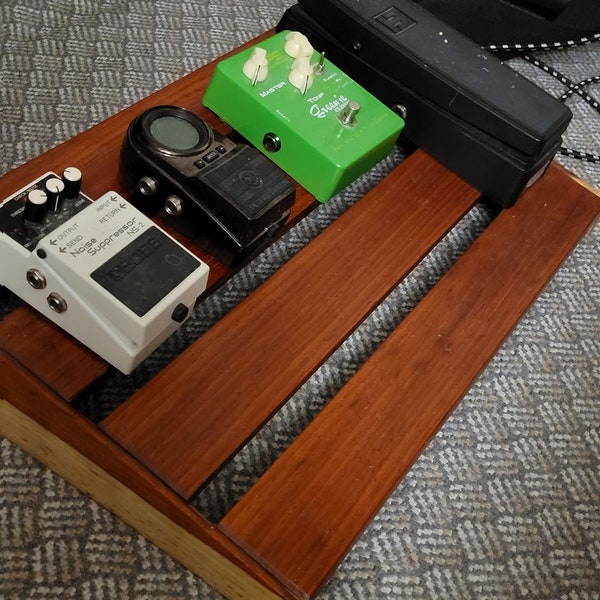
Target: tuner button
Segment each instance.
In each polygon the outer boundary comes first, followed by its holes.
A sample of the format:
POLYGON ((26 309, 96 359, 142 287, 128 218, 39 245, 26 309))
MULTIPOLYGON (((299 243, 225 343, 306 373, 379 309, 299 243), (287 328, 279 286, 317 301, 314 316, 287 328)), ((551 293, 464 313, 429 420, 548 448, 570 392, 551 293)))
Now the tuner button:
POLYGON ((47 210, 47 194, 43 191, 39 189, 34 189, 28 193, 25 204, 24 219, 33 223, 41 223, 45 218, 47 210))
POLYGON ((75 199, 78 197, 81 187, 82 173, 77 167, 69 167, 64 170, 62 179, 65 187, 64 192, 64 197, 68 199, 75 199))
POLYGON ((65 185, 63 181, 57 178, 51 178, 46 181, 45 186, 45 192, 47 196, 47 206, 49 211, 58 211, 62 205, 65 193, 65 185))

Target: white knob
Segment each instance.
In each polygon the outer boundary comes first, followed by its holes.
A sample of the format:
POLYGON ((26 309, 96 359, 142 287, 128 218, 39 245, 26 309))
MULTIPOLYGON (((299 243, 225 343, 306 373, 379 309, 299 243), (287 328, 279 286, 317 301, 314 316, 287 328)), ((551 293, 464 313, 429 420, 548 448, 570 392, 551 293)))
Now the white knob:
POLYGON ((294 31, 286 34, 286 41, 284 47, 285 52, 291 57, 294 58, 301 56, 307 57, 309 60, 312 56, 314 50, 307 37, 303 34, 299 32, 294 31))
POLYGON ((27 196, 24 209, 24 219, 33 223, 41 223, 45 218, 47 211, 47 194, 43 191, 37 188, 30 191, 27 196))
POLYGON ((45 192, 47 196, 47 202, 48 210, 55 212, 59 210, 63 202, 65 189, 65 184, 61 179, 55 178, 51 178, 45 182, 45 192))
POLYGON ((266 52, 263 48, 257 47, 252 52, 250 57, 243 66, 243 72, 246 77, 251 80, 253 85, 266 79, 268 74, 268 61, 266 57, 266 52))
POLYGON ((68 167, 64 170, 62 179, 65 185, 65 198, 72 199, 78 198, 81 186, 82 174, 78 168, 74 167, 68 167))
POLYGON ((313 70, 307 57, 303 57, 303 59, 296 59, 288 77, 289 82, 295 87, 299 89, 304 94, 312 86, 314 81, 313 70))

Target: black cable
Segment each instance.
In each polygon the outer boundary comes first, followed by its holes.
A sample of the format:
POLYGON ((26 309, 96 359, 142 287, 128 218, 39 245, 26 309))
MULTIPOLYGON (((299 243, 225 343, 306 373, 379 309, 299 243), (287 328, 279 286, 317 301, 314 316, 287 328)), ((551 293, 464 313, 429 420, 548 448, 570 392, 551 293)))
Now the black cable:
POLYGON ((576 40, 569 40, 561 42, 542 42, 538 43, 508 44, 493 44, 483 47, 490 52, 529 52, 544 51, 568 48, 589 44, 594 42, 600 40, 600 32, 590 36, 586 36, 576 40))
POLYGON ((600 79, 598 76, 588 78, 578 83, 576 83, 550 65, 535 56, 528 54, 523 54, 522 58, 550 75, 559 81, 569 89, 561 97, 560 95, 559 100, 564 101, 576 93, 587 103, 599 113, 600 103, 583 89, 587 85, 600 79))

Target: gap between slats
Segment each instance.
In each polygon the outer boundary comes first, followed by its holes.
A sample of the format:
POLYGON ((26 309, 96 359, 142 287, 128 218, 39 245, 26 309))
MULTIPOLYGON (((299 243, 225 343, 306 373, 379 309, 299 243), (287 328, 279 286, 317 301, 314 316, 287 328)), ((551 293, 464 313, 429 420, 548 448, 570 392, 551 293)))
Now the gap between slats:
POLYGON ((423 152, 415 153, 288 262, 278 272, 227 315, 149 383, 101 423, 105 431, 183 497, 189 499, 247 441, 310 376, 431 248, 473 206, 479 194, 423 152))

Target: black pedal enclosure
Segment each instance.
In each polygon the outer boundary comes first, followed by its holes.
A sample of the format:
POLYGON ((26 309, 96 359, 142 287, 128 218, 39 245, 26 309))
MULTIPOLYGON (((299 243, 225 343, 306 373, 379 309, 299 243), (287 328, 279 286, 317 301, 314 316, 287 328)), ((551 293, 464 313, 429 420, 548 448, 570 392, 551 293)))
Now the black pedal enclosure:
POLYGON ((405 0, 301 0, 285 12, 276 29, 299 30, 307 36, 317 51, 326 53, 327 57, 380 100, 391 107, 403 106, 406 110, 406 124, 402 137, 420 147, 453 171, 501 208, 512 206, 523 190, 542 174, 561 144, 561 137, 572 116, 568 107, 415 3, 405 0))

